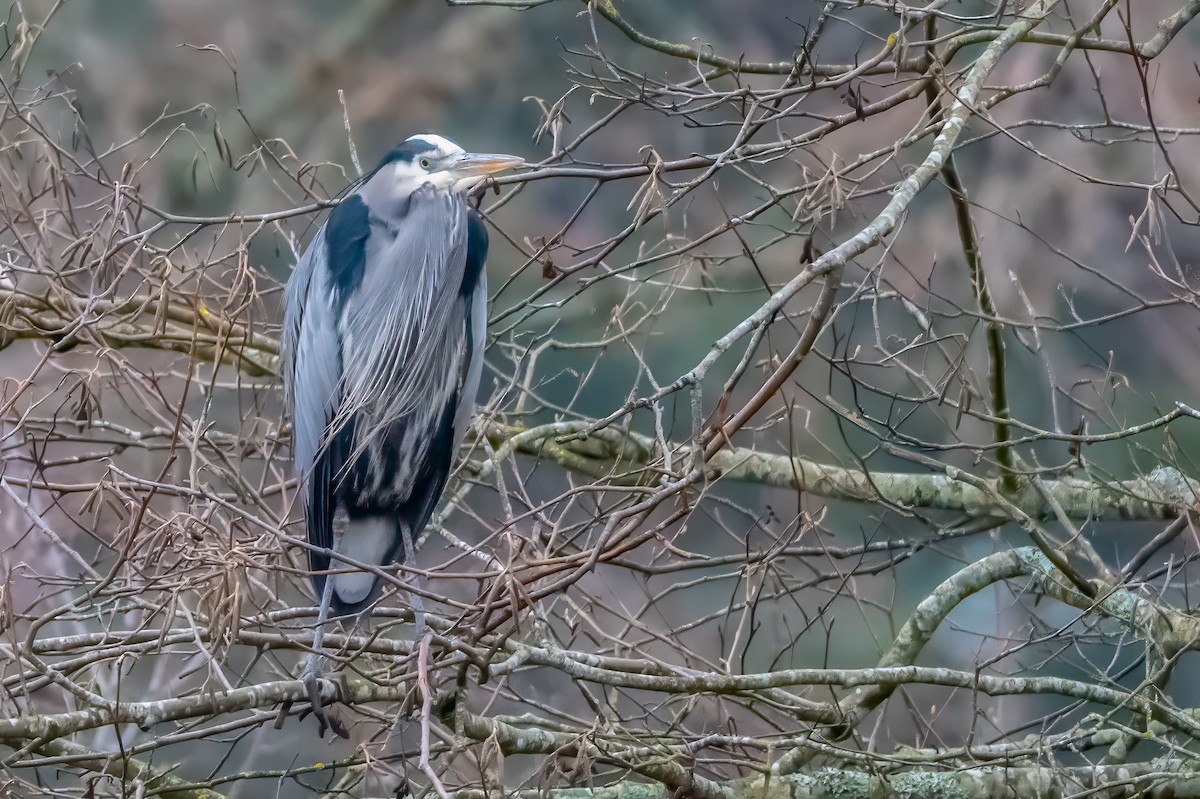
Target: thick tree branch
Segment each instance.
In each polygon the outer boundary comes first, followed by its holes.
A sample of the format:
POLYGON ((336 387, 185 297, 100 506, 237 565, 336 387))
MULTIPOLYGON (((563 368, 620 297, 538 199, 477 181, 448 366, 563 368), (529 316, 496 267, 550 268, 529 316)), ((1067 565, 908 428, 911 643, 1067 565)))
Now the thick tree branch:
MULTIPOLYGON (((1125 799, 1133 795, 1150 799, 1180 799, 1200 796, 1200 777, 1187 776, 1185 761, 1171 760, 1161 762, 1103 766, 1039 767, 1023 763, 963 768, 948 771, 914 770, 885 774, 829 767, 807 774, 778 777, 758 777, 735 781, 723 787, 724 795, 734 799, 912 799, 916 797, 1019 797, 1023 799, 1059 799, 1065 796, 1086 796, 1090 799, 1125 799)), ((508 795, 516 799, 670 799, 676 794, 658 785, 623 781, 603 787, 518 790, 508 795)), ((466 790, 456 793, 453 799, 492 799, 485 791, 466 790)))
MULTIPOLYGON (((1174 468, 1162 465, 1143 477, 1111 482, 1071 477, 1040 481, 1045 494, 1034 485, 1025 485, 1002 501, 998 479, 981 482, 992 489, 988 491, 958 476, 965 473, 948 465, 942 474, 868 471, 825 464, 806 458, 764 453, 746 448, 725 448, 715 453, 709 462, 712 478, 788 489, 833 500, 885 504, 899 508, 956 511, 976 517, 1007 517, 1011 505, 1035 520, 1056 520, 1054 502, 1072 519, 1099 521, 1172 519, 1200 500, 1200 483, 1174 468)), ((561 423, 514 431, 508 428, 493 428, 489 435, 497 449, 495 460, 487 459, 480 468, 482 474, 490 474, 496 463, 514 451, 550 459, 571 470, 597 478, 608 478, 617 484, 640 484, 660 463, 655 440, 634 433, 598 432, 583 441, 570 436, 584 424, 561 423), (504 447, 511 436, 517 446, 504 447)))

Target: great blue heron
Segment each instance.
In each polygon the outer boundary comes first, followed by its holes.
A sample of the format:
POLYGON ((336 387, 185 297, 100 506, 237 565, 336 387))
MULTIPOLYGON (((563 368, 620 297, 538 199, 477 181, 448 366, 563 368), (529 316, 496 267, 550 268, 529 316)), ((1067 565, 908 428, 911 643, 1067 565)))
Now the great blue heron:
POLYGON ((506 155, 472 154, 439 135, 426 134, 411 137, 392 151, 340 201, 302 256, 287 285, 283 340, 285 387, 292 424, 295 467, 302 487, 313 581, 320 603, 314 646, 304 679, 324 731, 317 681, 324 626, 331 609, 340 617, 368 610, 382 590, 381 568, 413 556, 414 544, 436 507, 473 410, 481 372, 486 320, 486 229, 464 195, 491 173, 521 164, 524 159, 506 155))

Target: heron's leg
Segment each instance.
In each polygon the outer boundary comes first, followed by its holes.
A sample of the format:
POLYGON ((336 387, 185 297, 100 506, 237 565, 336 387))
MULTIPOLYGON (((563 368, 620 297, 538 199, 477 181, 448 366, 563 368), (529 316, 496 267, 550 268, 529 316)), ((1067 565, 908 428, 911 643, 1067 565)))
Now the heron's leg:
MULTIPOLYGON (((411 603, 414 611, 414 650, 417 656, 417 681, 418 695, 428 690, 428 641, 425 641, 428 631, 425 611, 421 597, 416 592, 410 592, 411 603)), ((405 552, 408 563, 415 565, 415 546, 413 537, 405 529, 402 533, 405 547, 405 552)), ((412 710, 406 699, 404 715, 411 714, 412 710)), ((420 582, 420 576, 414 574, 414 580, 420 582)))
POLYGON ((319 723, 319 736, 323 738, 324 731, 328 727, 341 737, 348 737, 338 721, 326 714, 320 695, 320 681, 323 676, 321 665, 323 652, 325 629, 330 609, 333 590, 333 576, 327 576, 322 593, 314 635, 313 650, 307 658, 303 674, 303 681, 308 693, 312 711, 319 723))
MULTIPOLYGON (((424 635, 426 631, 426 618, 422 600, 418 594, 410 592, 411 603, 414 611, 414 620, 415 626, 414 641, 419 641, 424 635)), ((402 529, 401 533, 405 549, 406 560, 410 564, 415 566, 416 556, 413 537, 407 529, 402 529)), ((419 581, 420 577, 416 575, 415 580, 419 581)))

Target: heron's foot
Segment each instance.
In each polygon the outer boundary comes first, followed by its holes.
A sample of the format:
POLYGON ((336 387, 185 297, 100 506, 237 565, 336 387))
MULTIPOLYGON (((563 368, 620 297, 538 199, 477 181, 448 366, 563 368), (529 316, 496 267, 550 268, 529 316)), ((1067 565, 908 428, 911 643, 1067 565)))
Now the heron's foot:
POLYGON ((338 717, 329 712, 328 707, 322 700, 320 683, 324 682, 333 686, 336 694, 336 702, 345 703, 346 693, 345 686, 338 681, 324 676, 321 670, 318 655, 314 654, 305 667, 303 678, 310 702, 310 710, 319 723, 318 734, 322 739, 326 729, 330 729, 336 735, 344 739, 349 739, 349 732, 338 717))

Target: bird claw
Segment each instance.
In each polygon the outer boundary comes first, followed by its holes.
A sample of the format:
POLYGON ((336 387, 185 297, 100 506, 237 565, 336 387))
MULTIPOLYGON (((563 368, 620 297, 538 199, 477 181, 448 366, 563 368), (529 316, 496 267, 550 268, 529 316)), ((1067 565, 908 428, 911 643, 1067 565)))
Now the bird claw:
POLYGON ((326 704, 322 701, 320 684, 323 680, 329 683, 334 687, 336 696, 334 701, 339 703, 346 704, 346 696, 345 687, 337 680, 322 677, 318 669, 310 668, 305 671, 303 679, 310 703, 310 711, 318 721, 318 734, 320 738, 324 737, 325 730, 329 729, 337 736, 344 739, 349 739, 349 731, 337 716, 329 712, 326 704))

